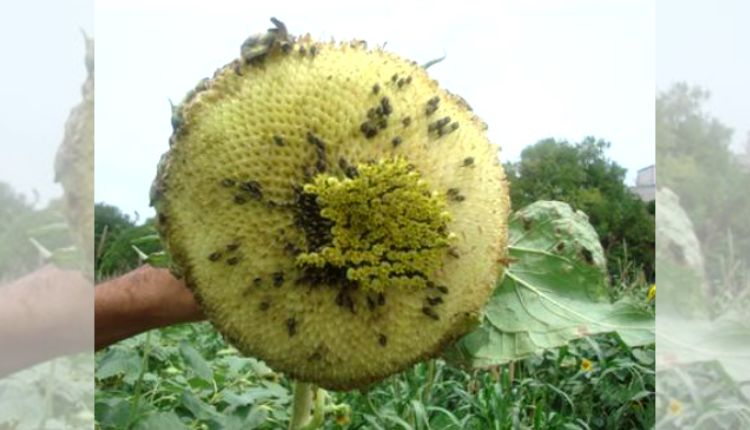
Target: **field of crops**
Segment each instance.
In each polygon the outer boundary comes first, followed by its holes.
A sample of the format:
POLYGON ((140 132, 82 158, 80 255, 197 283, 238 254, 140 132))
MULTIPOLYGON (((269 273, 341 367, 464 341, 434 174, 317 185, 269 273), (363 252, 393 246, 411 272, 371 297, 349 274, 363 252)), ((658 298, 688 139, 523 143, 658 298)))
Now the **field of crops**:
MULTIPOLYGON (((486 370, 468 372, 448 365, 442 360, 429 361, 375 385, 367 391, 328 393, 332 405, 348 405, 331 412, 323 428, 426 429, 487 429, 532 428, 536 429, 651 428, 654 422, 654 346, 630 349, 612 335, 601 335, 582 340, 533 358, 486 370)), ((243 357, 225 343, 207 323, 171 327, 144 334, 113 346, 97 355, 96 415, 102 429, 183 429, 284 429, 289 419, 289 407, 292 396, 290 382, 255 359, 243 357)))

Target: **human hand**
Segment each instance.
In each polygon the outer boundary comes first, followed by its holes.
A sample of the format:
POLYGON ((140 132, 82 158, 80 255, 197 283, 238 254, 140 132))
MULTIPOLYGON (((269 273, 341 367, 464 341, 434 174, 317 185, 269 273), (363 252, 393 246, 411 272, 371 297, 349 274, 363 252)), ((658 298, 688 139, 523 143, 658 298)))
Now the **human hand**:
POLYGON ((148 266, 143 266, 120 277, 99 284, 95 289, 95 299, 96 349, 102 348, 115 342, 151 329, 175 324, 202 320, 204 316, 192 293, 182 280, 176 278, 166 269, 161 269, 148 266))
POLYGON ((55 357, 90 350, 93 343, 93 283, 79 271, 61 269, 53 265, 46 265, 27 275, 0 286, 0 344, 3 352, 0 356, 0 377, 55 357))

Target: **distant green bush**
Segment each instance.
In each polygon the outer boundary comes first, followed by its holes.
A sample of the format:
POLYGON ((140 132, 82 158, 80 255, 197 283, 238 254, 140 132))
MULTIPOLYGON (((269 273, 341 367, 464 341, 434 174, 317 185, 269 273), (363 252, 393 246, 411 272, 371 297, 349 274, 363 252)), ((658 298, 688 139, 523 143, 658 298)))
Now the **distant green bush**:
MULTIPOLYGON (((97 277, 101 279, 118 275, 127 272, 136 268, 141 264, 137 251, 133 248, 134 242, 145 237, 157 234, 156 230, 152 222, 147 222, 146 224, 138 226, 126 227, 120 229, 111 241, 108 241, 104 246, 96 268, 97 277)), ((160 251, 161 247, 158 241, 139 241, 137 247, 146 254, 160 251)))
POLYGON ((0 182, 0 281, 17 277, 30 272, 44 263, 42 255, 32 242, 33 239, 50 251, 71 246, 72 240, 63 213, 61 200, 51 200, 45 208, 35 209, 33 203, 27 201, 25 196, 14 191, 10 185, 0 182))
POLYGON ((576 144, 554 139, 546 139, 524 149, 518 162, 504 164, 510 184, 512 208, 516 210, 539 200, 556 200, 563 201, 587 214, 598 234, 608 258, 608 266, 611 274, 620 277, 634 270, 643 270, 648 278, 653 278, 655 250, 655 221, 653 204, 646 204, 630 191, 624 182, 627 170, 606 157, 605 151, 610 147, 610 143, 589 137, 576 144))

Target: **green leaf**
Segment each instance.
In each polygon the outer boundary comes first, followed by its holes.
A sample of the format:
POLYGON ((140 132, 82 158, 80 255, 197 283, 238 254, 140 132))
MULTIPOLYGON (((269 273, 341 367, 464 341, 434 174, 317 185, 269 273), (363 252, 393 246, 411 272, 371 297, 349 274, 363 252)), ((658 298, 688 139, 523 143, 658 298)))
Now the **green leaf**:
POLYGON ((279 384, 263 381, 260 385, 242 391, 242 393, 236 393, 229 390, 222 391, 223 400, 230 405, 231 409, 247 405, 258 404, 274 400, 278 403, 283 404, 287 403, 291 400, 291 396, 288 390, 279 384))
POLYGON ((131 410, 130 402, 123 399, 119 400, 97 401, 95 405, 96 418, 102 427, 107 428, 125 428, 127 425, 131 410))
POLYGON ((647 366, 651 366, 655 363, 655 359, 653 350, 648 351, 644 351, 643 349, 638 348, 631 350, 632 354, 638 362, 642 364, 647 366))
POLYGON ((646 306, 626 300, 612 303, 607 299, 606 261, 596 233, 585 215, 562 202, 540 201, 526 207, 512 215, 509 225, 509 259, 511 264, 487 305, 481 325, 444 353, 446 358, 455 363, 475 367, 483 367, 501 364, 535 355, 544 350, 561 346, 572 340, 599 333, 616 332, 629 347, 654 343, 654 315, 646 306))
POLYGON ((170 255, 164 251, 159 251, 148 254, 148 255, 144 262, 154 267, 161 268, 169 268, 173 262, 170 255))
POLYGON ((131 240, 131 244, 137 246, 150 246, 157 247, 161 245, 161 240, 159 234, 148 234, 135 239, 131 240))
POLYGON ((716 361, 720 363, 733 378, 740 381, 747 380, 747 376, 750 372, 750 325, 744 312, 740 311, 731 311, 714 320, 710 320, 702 318, 689 318, 675 315, 659 316, 659 347, 657 361, 657 369, 683 366, 690 363, 716 361))
POLYGON ((179 418, 174 412, 159 412, 147 416, 139 421, 134 428, 137 430, 162 430, 166 429, 175 430, 187 430, 189 429, 179 418))
POLYGON ((265 406, 256 406, 251 409, 250 413, 246 416, 245 424, 254 428, 262 424, 267 420, 269 408, 265 406))
POLYGON ((97 379, 102 380, 118 375, 122 374, 125 382, 132 384, 137 379, 141 372, 142 360, 136 350, 115 347, 108 350, 97 363, 96 375, 97 379))
POLYGON ((211 381, 213 378, 213 373, 208 363, 198 351, 187 342, 183 341, 180 345, 180 352, 187 365, 194 371, 197 376, 206 381, 211 381))
POLYGON ((208 420, 216 417, 218 414, 215 407, 205 402, 189 391, 184 391, 180 397, 180 402, 197 420, 208 420))
POLYGON ((266 406, 257 406, 252 408, 246 416, 241 416, 236 414, 223 416, 219 421, 222 429, 238 429, 249 430, 257 428, 262 425, 267 421, 269 413, 268 414, 269 408, 266 406))

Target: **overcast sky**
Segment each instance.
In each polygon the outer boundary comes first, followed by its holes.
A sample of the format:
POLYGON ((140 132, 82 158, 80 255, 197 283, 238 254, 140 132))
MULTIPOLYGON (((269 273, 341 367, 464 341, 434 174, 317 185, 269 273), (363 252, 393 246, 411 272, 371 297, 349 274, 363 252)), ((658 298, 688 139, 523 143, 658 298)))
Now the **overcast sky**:
POLYGON ((70 111, 81 99, 80 89, 86 75, 84 63, 85 45, 81 30, 93 35, 94 7, 92 0, 25 0, 21 1, 4 1, 0 10, 0 52, 2 56, 0 71, 0 181, 11 184, 15 190, 28 196, 33 201, 33 189, 39 193, 39 203, 44 205, 50 197, 60 195, 63 189, 53 181, 54 157, 63 137, 65 121, 70 111))
POLYGON ((682 81, 708 89, 712 96, 707 107, 708 111, 722 122, 734 129, 733 149, 744 150, 750 128, 750 53, 747 46, 750 41, 750 2, 739 0, 724 0, 713 2, 694 0, 658 0, 657 5, 656 37, 657 45, 656 77, 658 89, 663 90, 676 81, 682 81))
POLYGON ((373 45, 387 43, 387 49, 421 63, 446 54, 447 59, 429 70, 442 86, 463 96, 489 125, 489 138, 503 148, 503 160, 517 160, 523 147, 550 136, 577 142, 589 134, 613 142, 609 155, 632 172, 654 162, 654 13, 652 1, 599 1, 481 2, 453 2, 444 6, 433 3, 426 7, 405 1, 350 2, 295 2, 294 6, 278 2, 202 1, 130 1, 98 1, 96 13, 97 58, 96 151, 96 198, 145 217, 153 214, 148 205, 148 191, 159 156, 167 149, 170 130, 169 98, 178 102, 197 81, 238 56, 240 43, 250 34, 269 28, 271 15, 283 20, 293 34, 308 32, 321 39, 363 38, 373 45))

